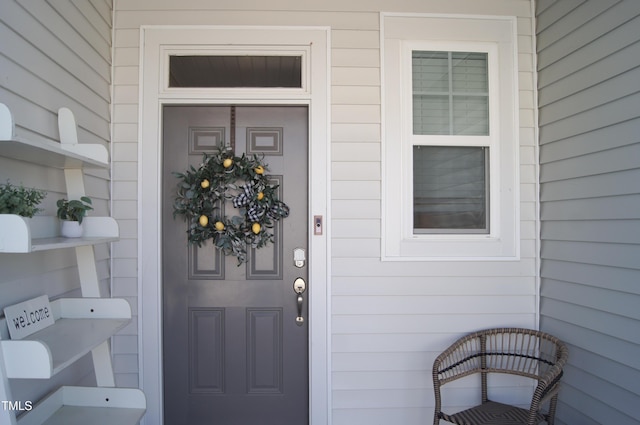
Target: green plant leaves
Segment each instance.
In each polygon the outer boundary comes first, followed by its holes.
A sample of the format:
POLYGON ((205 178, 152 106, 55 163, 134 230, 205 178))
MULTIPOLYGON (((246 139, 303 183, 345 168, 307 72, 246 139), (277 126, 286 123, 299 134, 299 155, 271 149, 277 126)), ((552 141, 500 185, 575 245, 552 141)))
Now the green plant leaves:
POLYGON ((45 197, 47 192, 45 191, 33 188, 26 188, 22 186, 15 186, 8 182, 0 186, 0 214, 14 214, 26 217, 32 217, 38 212, 43 211, 38 206, 45 197))
POLYGON ((84 196, 77 200, 59 199, 56 204, 58 208, 57 211, 57 217, 62 220, 77 221, 81 224, 88 210, 93 210, 92 205, 92 200, 88 197, 84 196))

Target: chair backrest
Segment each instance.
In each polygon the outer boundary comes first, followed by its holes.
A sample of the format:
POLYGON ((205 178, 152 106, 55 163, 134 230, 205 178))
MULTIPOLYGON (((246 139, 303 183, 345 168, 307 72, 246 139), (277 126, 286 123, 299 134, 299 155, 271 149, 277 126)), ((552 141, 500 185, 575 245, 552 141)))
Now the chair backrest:
POLYGON ((547 422, 552 423, 555 412, 559 384, 568 355, 567 346, 557 338, 549 334, 535 330, 518 328, 497 328, 478 331, 460 338, 434 360, 433 376, 435 400, 434 423, 437 424, 442 417, 440 387, 448 382, 476 373, 481 374, 481 395, 483 404, 488 401, 487 377, 488 373, 502 373, 520 375, 537 381, 530 405, 526 423, 530 424, 539 423, 539 410, 543 403, 550 399, 549 413, 545 415, 547 422))
POLYGON ((475 373, 483 373, 483 382, 487 373, 504 373, 520 375, 534 379, 538 379, 546 374, 549 369, 556 366, 561 370, 567 358, 568 354, 565 344, 557 338, 544 332, 529 329, 515 328, 497 328, 479 331, 465 336, 455 342, 437 358, 434 364, 434 372, 442 383, 467 375, 475 373))

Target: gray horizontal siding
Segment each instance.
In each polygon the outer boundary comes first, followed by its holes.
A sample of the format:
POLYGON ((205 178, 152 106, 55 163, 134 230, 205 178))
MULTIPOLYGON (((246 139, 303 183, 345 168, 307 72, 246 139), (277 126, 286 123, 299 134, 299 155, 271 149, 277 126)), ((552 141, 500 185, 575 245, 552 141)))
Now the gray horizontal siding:
POLYGON ((637 407, 640 403, 640 311, 640 184, 640 27, 640 2, 633 0, 572 0, 544 1, 536 2, 539 81, 541 257, 541 291, 540 306, 541 328, 565 340, 570 346, 570 359, 564 379, 557 419, 561 424, 640 424, 637 407))
MULTIPOLYGON (((71 108, 80 127, 79 136, 82 140, 97 143, 105 143, 109 140, 110 100, 110 46, 105 44, 104 36, 110 36, 110 31, 100 37, 95 36, 86 38, 81 37, 83 29, 93 25, 94 16, 84 16, 79 12, 71 17, 62 15, 48 3, 5 1, 0 3, 0 35, 3 41, 0 45, 0 68, 4 76, 0 87, 0 99, 8 105, 14 116, 17 134, 36 137, 57 138, 57 109, 63 106, 71 108)), ((57 5, 67 2, 51 2, 57 5)), ((110 26, 110 22, 102 22, 110 26)))

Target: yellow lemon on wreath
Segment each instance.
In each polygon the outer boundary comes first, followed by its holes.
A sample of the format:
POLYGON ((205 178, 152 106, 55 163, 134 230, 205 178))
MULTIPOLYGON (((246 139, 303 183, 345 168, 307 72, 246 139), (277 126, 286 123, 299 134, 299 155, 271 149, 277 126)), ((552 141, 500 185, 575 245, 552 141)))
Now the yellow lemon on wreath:
POLYGON ((201 215, 199 218, 199 223, 202 227, 206 227, 207 226, 209 221, 207 216, 205 215, 201 215))
POLYGON ((252 227, 252 231, 255 235, 256 234, 260 233, 261 229, 261 225, 260 224, 256 222, 257 223, 253 223, 252 227))
POLYGON ((234 161, 230 158, 228 158, 223 161, 223 166, 224 168, 228 168, 232 166, 233 162, 234 161))
POLYGON ((259 192, 257 195, 257 200, 262 200, 264 198, 264 194, 263 192, 259 192))
POLYGON ((206 179, 204 179, 201 183, 201 187, 205 189, 209 187, 210 186, 210 182, 206 179))
POLYGON ((260 175, 264 173, 264 167, 260 165, 254 168, 255 173, 260 175))
POLYGON ((219 221, 217 221, 214 225, 215 229, 219 231, 220 231, 224 230, 225 226, 223 222, 219 221))

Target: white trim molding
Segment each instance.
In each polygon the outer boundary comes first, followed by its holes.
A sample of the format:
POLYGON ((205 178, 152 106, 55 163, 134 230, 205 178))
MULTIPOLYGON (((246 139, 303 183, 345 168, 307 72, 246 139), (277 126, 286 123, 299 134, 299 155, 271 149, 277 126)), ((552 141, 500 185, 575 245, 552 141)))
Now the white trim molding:
POLYGON ((156 182, 160 181, 161 163, 161 109, 164 104, 294 104, 309 105, 309 159, 309 193, 309 315, 309 331, 310 425, 328 425, 330 421, 330 248, 329 208, 330 192, 330 116, 329 110, 330 31, 328 27, 189 26, 142 26, 140 33, 140 107, 139 111, 138 226, 139 364, 141 385, 147 397, 147 413, 144 419, 145 424, 163 424, 161 262, 161 188, 156 182), (163 82, 167 64, 166 55, 170 52, 228 51, 232 49, 268 53, 279 52, 300 54, 305 58, 303 87, 297 90, 285 89, 184 89, 168 88, 163 82), (325 229, 322 235, 313 235, 311 223, 314 216, 324 216, 325 229))
POLYGON ((520 256, 519 169, 519 123, 517 33, 515 17, 413 14, 381 14, 381 35, 383 74, 383 158, 382 259, 389 261, 455 261, 518 260, 520 256), (453 146, 462 141, 465 146, 485 146, 489 148, 489 231, 485 234, 464 233, 418 234, 413 231, 413 181, 412 150, 414 145, 453 146), (487 53, 489 66, 489 109, 490 131, 489 136, 472 139, 455 136, 414 136, 412 130, 411 51, 415 50, 476 51, 487 53))

